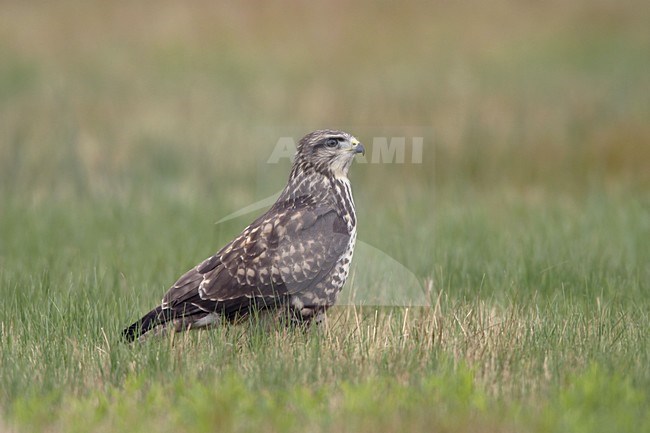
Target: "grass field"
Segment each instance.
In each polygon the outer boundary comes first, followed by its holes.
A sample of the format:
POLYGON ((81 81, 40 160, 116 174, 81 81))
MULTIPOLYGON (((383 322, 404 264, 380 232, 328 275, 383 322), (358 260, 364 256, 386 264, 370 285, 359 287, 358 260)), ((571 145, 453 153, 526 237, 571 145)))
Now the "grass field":
POLYGON ((650 10, 643 1, 514 2, 497 0, 488 4, 335 2, 317 5, 268 3, 256 8, 207 2, 2 2, 0 12, 0 432, 150 431, 171 432, 233 431, 650 432, 650 79, 650 10), (119 330, 154 305, 176 277, 223 245, 255 216, 254 212, 215 225, 218 220, 278 191, 286 180, 290 162, 267 163, 277 141, 324 127, 348 129, 372 150, 376 137, 423 137, 422 162, 364 164, 354 164, 351 173, 358 213, 360 246, 349 288, 360 294, 393 280, 395 293, 404 293, 415 280, 430 306, 342 305, 332 308, 327 329, 303 331, 261 325, 254 320, 241 325, 151 339, 143 344, 125 345, 119 341, 119 330))

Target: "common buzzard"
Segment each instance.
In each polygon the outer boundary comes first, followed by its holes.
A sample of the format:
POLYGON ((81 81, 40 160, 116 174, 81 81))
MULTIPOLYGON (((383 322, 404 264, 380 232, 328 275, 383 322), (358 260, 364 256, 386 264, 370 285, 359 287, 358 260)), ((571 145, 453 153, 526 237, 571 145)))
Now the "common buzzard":
POLYGON ((287 185, 271 208, 245 228, 242 233, 216 253, 180 277, 167 292, 159 305, 123 331, 123 337, 128 341, 132 341, 155 329, 164 329, 169 326, 177 331, 208 326, 223 319, 232 320, 259 310, 273 310, 291 322, 303 323, 323 320, 325 311, 334 303, 347 278, 356 238, 356 218, 350 182, 346 175, 356 153, 366 153, 363 145, 349 133, 335 130, 320 130, 308 134, 300 140, 287 185))

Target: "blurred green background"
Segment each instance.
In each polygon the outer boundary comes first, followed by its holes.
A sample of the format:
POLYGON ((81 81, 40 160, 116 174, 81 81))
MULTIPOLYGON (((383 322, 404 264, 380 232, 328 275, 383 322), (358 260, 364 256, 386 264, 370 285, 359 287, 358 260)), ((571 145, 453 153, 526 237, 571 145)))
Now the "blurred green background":
MULTIPOLYGON (((211 2, 75 2, 38 3, 11 1, 2 3, 0 20, 0 193, 4 202, 13 201, 32 210, 49 203, 118 201, 133 208, 168 201, 212 214, 213 221, 282 188, 290 164, 265 165, 280 136, 298 138, 308 131, 325 127, 345 128, 368 144, 377 136, 424 136, 423 164, 394 164, 356 165, 352 173, 361 220, 359 237, 408 261, 407 252, 400 252, 399 238, 430 224, 446 203, 490 198, 495 210, 502 209, 503 201, 541 205, 547 200, 573 202, 595 191, 616 196, 630 194, 647 204, 650 175, 650 55, 649 9, 644 1, 470 2, 329 2, 320 4, 269 2, 257 6, 211 2)), ((418 269, 424 276, 427 264, 418 269)))
POLYGON ((0 153, 3 196, 27 196, 34 202, 139 193, 154 183, 164 182, 169 194, 219 196, 235 201, 252 199, 251 179, 280 136, 296 136, 321 127, 345 127, 365 141, 389 132, 409 137, 423 128, 432 134, 425 142, 425 165, 355 167, 356 182, 370 204, 381 194, 397 201, 414 189, 454 184, 487 189, 507 185, 523 195, 539 189, 554 193, 614 186, 647 190, 650 153, 650 98, 648 8, 645 2, 582 1, 531 3, 496 1, 485 4, 470 2, 359 2, 232 4, 212 2, 80 2, 34 3, 3 1, 0 19, 0 153))

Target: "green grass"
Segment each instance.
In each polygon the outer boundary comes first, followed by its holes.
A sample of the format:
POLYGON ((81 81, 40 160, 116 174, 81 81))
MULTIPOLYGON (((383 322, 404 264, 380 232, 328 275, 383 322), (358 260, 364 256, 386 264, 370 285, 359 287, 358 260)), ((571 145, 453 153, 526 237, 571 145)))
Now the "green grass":
POLYGON ((649 106, 648 9, 642 1, 530 5, 500 1, 488 5, 359 3, 352 6, 245 7, 163 2, 147 5, 61 2, 55 6, 4 2, 0 10, 0 286, 0 431, 245 431, 650 432, 650 247, 649 106), (357 299, 387 288, 401 294, 420 287, 431 306, 406 308, 384 305, 342 305, 332 308, 327 329, 303 331, 250 322, 125 345, 119 341, 119 330, 153 306, 181 273, 222 246, 254 217, 252 213, 218 225, 215 221, 282 188, 289 163, 265 164, 279 137, 299 135, 325 125, 348 129, 371 149, 374 136, 424 136, 423 164, 355 164, 351 174, 358 211, 359 241, 350 287, 357 299))

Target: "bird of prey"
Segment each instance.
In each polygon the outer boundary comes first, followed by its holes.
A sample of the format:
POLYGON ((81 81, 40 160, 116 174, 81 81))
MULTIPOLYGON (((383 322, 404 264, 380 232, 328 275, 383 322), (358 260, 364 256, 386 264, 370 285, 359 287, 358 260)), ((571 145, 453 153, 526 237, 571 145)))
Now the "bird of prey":
POLYGON ((350 183, 347 174, 355 155, 365 152, 364 146, 354 137, 346 132, 334 130, 318 130, 307 135, 300 140, 287 185, 271 208, 245 228, 242 233, 216 253, 181 276, 166 293, 159 305, 123 331, 124 340, 133 341, 153 330, 164 330, 169 327, 177 331, 208 326, 223 320, 234 320, 256 311, 272 310, 290 323, 322 322, 326 310, 334 304, 347 278, 356 238, 356 218, 350 183))

